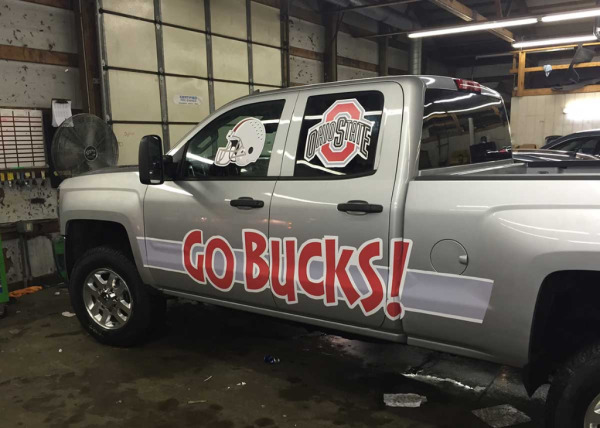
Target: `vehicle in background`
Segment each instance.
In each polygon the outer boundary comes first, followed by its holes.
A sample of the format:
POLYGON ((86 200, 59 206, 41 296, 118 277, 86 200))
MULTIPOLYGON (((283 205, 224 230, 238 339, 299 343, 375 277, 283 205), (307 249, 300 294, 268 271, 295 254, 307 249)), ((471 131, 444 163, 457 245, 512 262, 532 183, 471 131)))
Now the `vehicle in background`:
POLYGON ((600 156, 600 129, 578 132, 554 139, 543 146, 541 149, 546 150, 556 150, 566 152, 572 152, 595 156, 600 156))
POLYGON ((546 145, 557 139, 563 137, 560 135, 548 135, 550 136, 546 136, 544 140, 544 145, 546 145))
POLYGON ((600 160, 600 156, 576 152, 574 151, 555 150, 543 149, 516 149, 512 151, 512 157, 515 161, 526 162, 536 162, 553 161, 557 162, 564 161, 581 161, 600 160))
POLYGON ((593 160, 595 161, 600 160, 600 130, 590 130, 575 133, 564 136, 553 135, 545 137, 545 144, 539 149, 514 149, 510 146, 503 147, 499 150, 487 150, 482 159, 477 158, 477 162, 496 160, 507 159, 512 157, 515 161, 527 162, 560 161, 570 161, 579 160, 586 161, 593 160))
POLYGON ((515 161, 529 162, 550 161, 595 161, 600 160, 600 130, 590 130, 575 133, 560 137, 556 136, 550 136, 546 137, 546 143, 541 149, 512 149, 512 156, 515 161))

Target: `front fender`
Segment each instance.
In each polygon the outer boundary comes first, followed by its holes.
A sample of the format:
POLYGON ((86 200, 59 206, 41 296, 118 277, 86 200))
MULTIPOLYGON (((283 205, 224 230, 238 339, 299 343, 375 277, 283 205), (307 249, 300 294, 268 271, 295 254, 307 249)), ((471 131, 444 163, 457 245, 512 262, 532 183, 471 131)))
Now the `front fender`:
POLYGON ((147 186, 140 183, 136 172, 118 172, 116 173, 96 174, 72 178, 64 181, 60 187, 59 214, 61 234, 65 235, 69 221, 76 220, 91 220, 113 222, 122 225, 125 229, 135 262, 143 282, 153 285, 153 280, 148 268, 145 268, 146 250, 143 243, 144 231, 143 202, 147 186))

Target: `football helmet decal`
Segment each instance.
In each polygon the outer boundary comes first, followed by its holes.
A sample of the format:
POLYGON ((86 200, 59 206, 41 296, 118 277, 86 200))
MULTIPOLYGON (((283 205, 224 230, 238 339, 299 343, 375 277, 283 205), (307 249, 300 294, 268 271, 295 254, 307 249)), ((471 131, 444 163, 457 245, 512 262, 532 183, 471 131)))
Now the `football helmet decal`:
POLYGON ((239 121, 228 133, 226 137, 227 141, 227 145, 218 149, 214 161, 214 165, 223 167, 233 163, 241 167, 257 161, 263 149, 266 135, 265 127, 259 119, 250 117, 239 121))

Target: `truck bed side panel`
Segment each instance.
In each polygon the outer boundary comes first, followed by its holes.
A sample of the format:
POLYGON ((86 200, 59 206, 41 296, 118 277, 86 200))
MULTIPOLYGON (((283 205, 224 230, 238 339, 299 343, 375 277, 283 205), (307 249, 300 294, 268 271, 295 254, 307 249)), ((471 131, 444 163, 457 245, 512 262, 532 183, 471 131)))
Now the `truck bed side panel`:
POLYGON ((407 311, 403 325, 411 343, 429 343, 440 350, 454 348, 455 352, 518 366, 527 363, 532 320, 539 289, 545 277, 553 272, 565 270, 599 270, 598 251, 600 247, 600 188, 597 181, 516 180, 496 181, 417 181, 410 182, 405 215, 405 237, 413 241, 403 299, 407 311), (468 256, 468 263, 462 275, 439 275, 432 264, 432 249, 440 240, 455 240, 463 246, 468 256))

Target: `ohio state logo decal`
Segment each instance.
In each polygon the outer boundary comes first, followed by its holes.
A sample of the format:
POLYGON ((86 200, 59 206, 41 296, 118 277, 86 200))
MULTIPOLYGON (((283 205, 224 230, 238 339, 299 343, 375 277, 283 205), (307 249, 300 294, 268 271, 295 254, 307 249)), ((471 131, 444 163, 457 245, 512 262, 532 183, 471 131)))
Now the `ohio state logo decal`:
POLYGON ((308 162, 317 156, 325 167, 334 168, 340 168, 346 166, 357 155, 366 160, 368 156, 368 151, 371 140, 371 134, 374 123, 364 118, 365 111, 361 104, 355 99, 337 100, 326 110, 320 122, 309 129, 305 149, 304 157, 308 162))

